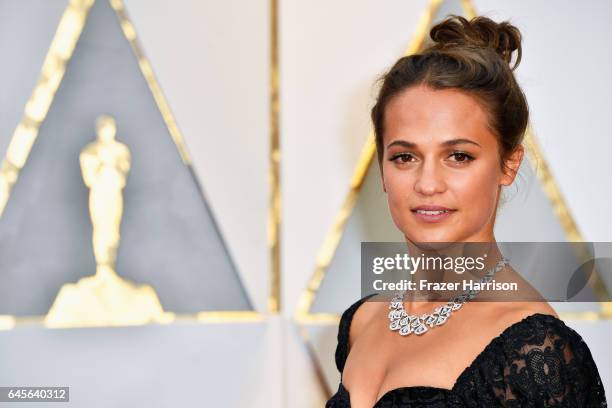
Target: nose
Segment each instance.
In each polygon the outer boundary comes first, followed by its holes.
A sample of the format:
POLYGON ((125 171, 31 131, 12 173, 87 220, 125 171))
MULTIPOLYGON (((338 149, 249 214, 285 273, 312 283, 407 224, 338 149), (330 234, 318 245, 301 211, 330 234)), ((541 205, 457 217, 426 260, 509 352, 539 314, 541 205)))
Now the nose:
POLYGON ((415 192, 422 195, 432 195, 444 192, 446 188, 446 183, 444 179, 444 170, 432 160, 428 161, 424 161, 417 173, 417 178, 414 187, 415 192))

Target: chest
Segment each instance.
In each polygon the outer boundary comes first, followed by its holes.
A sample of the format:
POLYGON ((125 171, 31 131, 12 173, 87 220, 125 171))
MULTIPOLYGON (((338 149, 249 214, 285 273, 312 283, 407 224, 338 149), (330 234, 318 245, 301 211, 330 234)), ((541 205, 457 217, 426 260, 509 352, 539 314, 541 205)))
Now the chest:
POLYGON ((420 336, 414 334, 404 337, 388 329, 386 322, 379 320, 381 324, 372 325, 362 332, 351 347, 343 372, 342 384, 350 390, 352 408, 370 407, 386 393, 391 390, 404 387, 427 386, 449 390, 452 389, 457 379, 486 345, 485 339, 480 336, 466 334, 466 322, 448 321, 445 325, 432 329, 420 336))

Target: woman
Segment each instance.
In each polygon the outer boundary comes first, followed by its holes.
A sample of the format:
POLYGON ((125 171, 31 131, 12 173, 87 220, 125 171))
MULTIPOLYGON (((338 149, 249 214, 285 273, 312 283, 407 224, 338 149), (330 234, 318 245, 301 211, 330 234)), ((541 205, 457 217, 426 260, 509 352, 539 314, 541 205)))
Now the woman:
MULTIPOLYGON (((521 36, 517 28, 507 22, 497 23, 483 16, 469 20, 453 15, 431 29, 430 35, 434 43, 422 53, 401 58, 384 77, 372 115, 381 175, 392 218, 405 237, 409 248, 424 242, 495 243, 494 223, 502 187, 513 183, 524 154, 521 143, 528 121, 527 101, 512 73, 521 60, 521 36), (512 55, 516 50, 516 59, 511 67, 512 55)), ((443 324, 414 336, 397 335, 398 325, 389 324, 390 308, 403 316, 429 314, 444 302, 394 299, 394 303, 367 300, 371 295, 358 300, 343 313, 339 327, 336 363, 341 375, 338 391, 326 404, 326 408, 347 407, 544 407, 607 407, 599 374, 590 352, 580 335, 566 325, 545 301, 466 302, 443 324)), ((530 293, 531 288, 510 265, 501 262, 492 270, 497 281, 518 282, 524 293, 530 293)))

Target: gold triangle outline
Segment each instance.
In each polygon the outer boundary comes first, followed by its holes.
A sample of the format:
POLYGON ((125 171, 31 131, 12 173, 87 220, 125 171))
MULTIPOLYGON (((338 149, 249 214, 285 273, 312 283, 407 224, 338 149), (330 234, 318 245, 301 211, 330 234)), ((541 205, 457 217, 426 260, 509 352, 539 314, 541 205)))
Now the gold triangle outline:
MULTIPOLYGON (((306 288, 302 293, 295 313, 293 318, 296 324, 306 352, 311 360, 316 378, 327 400, 334 394, 323 374, 323 368, 316 354, 316 349, 306 326, 338 326, 341 315, 333 313, 311 313, 310 310, 339 242, 364 180, 371 161, 375 157, 376 149, 372 129, 358 159, 345 199, 331 227, 326 236, 317 258, 315 268, 306 288)), ((541 166, 541 172, 536 172, 538 178, 554 208, 556 214, 559 218, 568 237, 581 237, 580 233, 558 188, 533 134, 530 126, 524 140, 532 166, 536 169, 538 162, 541 166)), ((430 0, 427 10, 423 14, 405 55, 409 55, 417 51, 422 47, 433 19, 443 0, 430 0)), ((574 312, 560 313, 560 318, 565 319, 588 321, 598 321, 604 318, 612 318, 612 313, 601 312, 574 312)), ((461 4, 466 17, 473 19, 477 14, 471 0, 461 0, 461 4)), ((600 302, 601 306, 605 307, 605 303, 600 302)))
POLYGON ((173 141, 177 148, 183 162, 186 166, 191 167, 192 162, 185 144, 183 136, 173 115, 168 102, 158 82, 153 70, 152 65, 146 56, 143 48, 137 36, 135 28, 128 16, 123 0, 108 0, 111 6, 115 12, 119 20, 121 28, 125 37, 128 41, 137 60, 141 71, 147 83, 170 134, 173 141))
MULTIPOLYGON (((200 191, 203 200, 205 200, 195 168, 193 168, 192 162, 181 131, 173 115, 169 104, 154 73, 153 67, 146 55, 143 47, 139 40, 134 24, 131 21, 126 10, 123 0, 108 0, 111 6, 115 12, 125 37, 129 42, 133 52, 137 59, 141 72, 147 83, 174 143, 185 166, 189 168, 194 177, 200 191)), ((253 305, 247 287, 242 280, 240 273, 231 255, 226 241, 218 226, 216 219, 213 216, 212 221, 220 239, 224 247, 228 249, 228 254, 236 272, 238 280, 247 298, 248 304, 253 305)), ((236 311, 238 313, 246 313, 245 317, 254 312, 250 310, 236 311)), ((200 317, 204 314, 217 312, 212 312, 204 311, 199 313, 200 317)), ((269 305, 274 305, 273 301, 269 300, 269 305)), ((228 316, 234 316, 230 310, 228 316)), ((273 279, 273 283, 277 281, 273 279)))
MULTIPOLYGON (((339 320, 339 315, 334 313, 311 313, 310 310, 339 243, 347 222, 351 214, 364 181, 370 164, 376 153, 373 130, 371 129, 359 157, 349 185, 349 189, 339 211, 336 216, 330 229, 326 235, 322 246, 318 254, 315 265, 315 269, 307 286, 300 297, 294 318, 298 323, 323 323, 336 324, 339 320)), ((416 53, 422 48, 433 20, 443 0, 430 0, 426 10, 422 13, 416 29, 404 54, 409 55, 416 53)))
MULTIPOLYGON (((311 309, 321 284, 324 279, 354 207, 369 167, 376 153, 373 130, 370 130, 367 140, 359 157, 349 185, 349 189, 329 231, 326 235, 317 257, 313 274, 301 295, 294 316, 295 322, 303 324, 338 324, 341 316, 336 313, 311 313, 311 309)), ((552 205, 553 209, 563 228, 568 241, 583 242, 584 240, 573 218, 565 200, 540 149, 530 124, 524 142, 530 162, 544 191, 552 205)), ((444 0, 430 0, 428 8, 422 16, 415 34, 407 50, 403 55, 410 55, 417 52, 423 46, 435 14, 444 0)), ((598 301, 600 310, 596 312, 572 312, 560 313, 561 317, 570 317, 577 320, 612 319, 612 308, 607 307, 607 302, 598 301)), ((607 299, 609 295, 597 271, 594 271, 593 275, 589 281, 599 299, 607 299)), ((477 15, 471 0, 460 0, 463 11, 466 17, 471 19, 477 15)))
MULTIPOLYGON (((333 313, 311 313, 310 311, 321 283, 338 245, 344 229, 354 206, 367 172, 368 167, 376 152, 373 130, 370 130, 367 140, 361 152, 351 179, 348 192, 343 202, 342 206, 325 238, 323 245, 318 255, 314 272, 307 286, 300 296, 297 308, 293 316, 294 321, 306 352, 311 362, 316 379, 327 400, 332 396, 333 392, 326 380, 321 362, 316 354, 316 349, 307 329, 308 325, 320 326, 324 325, 337 326, 340 320, 340 315, 333 313)), ((416 52, 422 48, 432 21, 443 0, 429 0, 427 7, 422 13, 414 33, 404 55, 409 55, 416 52)))
MULTIPOLYGON (((5 157, 0 168, 0 219, 9 200, 12 189, 18 180, 19 173, 26 163, 32 147, 36 140, 40 126, 45 120, 83 30, 92 7, 96 0, 70 0, 61 17, 43 63, 38 81, 24 109, 24 115, 13 134, 5 157)), ((129 43, 138 61, 139 67, 147 83, 179 154, 183 162, 188 168, 192 168, 191 160, 182 135, 154 73, 152 67, 138 40, 134 26, 129 19, 122 0, 97 0, 108 1, 119 19, 122 31, 129 43)), ((176 321, 190 321, 205 324, 231 322, 258 322, 268 319, 267 315, 254 310, 204 311, 184 314, 169 312, 171 316, 162 322, 149 324, 170 324, 176 321)), ((22 325, 36 325, 45 326, 45 315, 24 316, 0 315, 0 330, 10 330, 22 325)), ((244 283, 239 279, 241 285, 248 296, 244 283)))
POLYGON ((26 163, 32 147, 36 140, 40 126, 44 121, 65 73, 66 67, 72 56, 77 43, 85 24, 90 10, 95 0, 70 0, 61 17, 43 63, 39 77, 30 97, 26 103, 23 116, 12 135, 7 151, 0 167, 0 216, 1 218, 10 197, 12 190, 18 179, 20 171, 26 163))

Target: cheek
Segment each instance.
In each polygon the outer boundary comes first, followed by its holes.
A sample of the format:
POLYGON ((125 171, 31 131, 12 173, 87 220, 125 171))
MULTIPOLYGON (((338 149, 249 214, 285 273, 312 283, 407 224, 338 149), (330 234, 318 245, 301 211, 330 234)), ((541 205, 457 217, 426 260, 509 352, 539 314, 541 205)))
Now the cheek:
POLYGON ((386 169, 385 172, 384 181, 389 202, 390 201, 400 203, 405 201, 411 191, 415 180, 412 180, 409 172, 393 171, 396 169, 386 169))
POLYGON ((395 169, 391 169, 385 172, 384 181, 386 189, 387 201, 389 211, 394 223, 399 230, 404 231, 410 221, 410 206, 414 203, 412 198, 414 182, 409 172, 393 171, 395 169))
POLYGON ((452 195, 457 199, 457 205, 462 211, 488 218, 495 207, 498 190, 499 172, 494 163, 488 164, 475 167, 470 171, 460 175, 460 177, 451 177, 448 181, 448 188, 452 191, 452 195))

